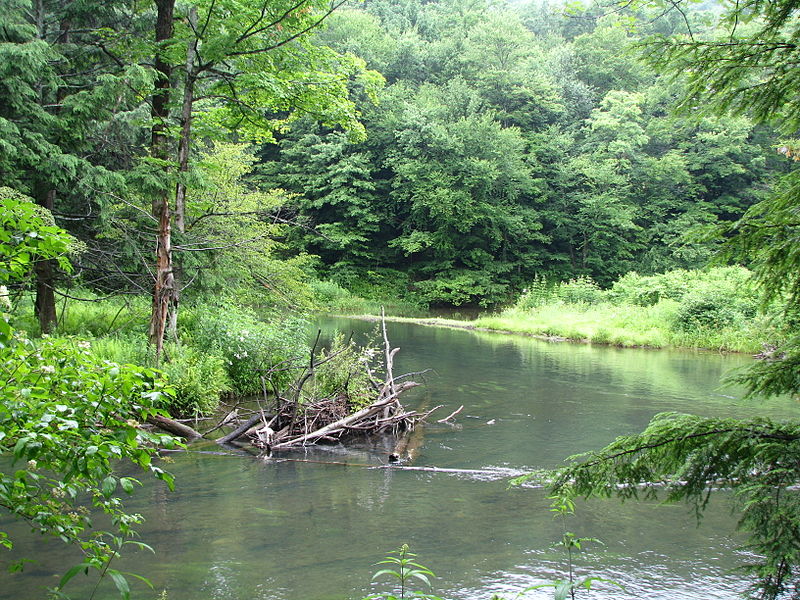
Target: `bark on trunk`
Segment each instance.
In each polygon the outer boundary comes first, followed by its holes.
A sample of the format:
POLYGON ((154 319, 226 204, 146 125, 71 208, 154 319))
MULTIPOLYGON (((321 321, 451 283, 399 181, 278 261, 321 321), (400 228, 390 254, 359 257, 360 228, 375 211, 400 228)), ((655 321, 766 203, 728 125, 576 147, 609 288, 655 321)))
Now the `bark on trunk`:
MULTIPOLYGON (((164 334, 175 290, 172 262, 170 195, 165 187, 163 192, 154 195, 152 203, 152 214, 159 222, 156 253, 156 267, 151 320, 148 334, 150 343, 155 346, 156 354, 159 358, 163 348, 164 334)), ((155 0, 157 11, 155 39, 157 47, 154 65, 157 75, 152 100, 151 114, 153 121, 151 133, 151 153, 152 157, 163 162, 163 170, 165 177, 169 170, 167 163, 169 159, 169 144, 166 131, 169 112, 168 103, 169 97, 171 68, 163 55, 163 44, 173 36, 173 17, 175 0, 155 0)))
MULTIPOLYGON (((197 49, 199 41, 195 35, 189 42, 187 48, 186 75, 181 112, 181 133, 178 145, 178 180, 176 186, 174 223, 177 233, 181 235, 185 233, 185 209, 187 188, 185 180, 185 176, 189 169, 189 164, 192 115, 195 85, 198 73, 196 63, 197 49)), ((181 266, 179 260, 175 260, 173 266, 173 282, 172 305, 170 309, 167 329, 171 336, 177 337, 177 321, 180 298, 180 286, 183 279, 181 266)), ((188 15, 189 25, 194 33, 197 29, 197 10, 196 6, 190 6, 188 15)))

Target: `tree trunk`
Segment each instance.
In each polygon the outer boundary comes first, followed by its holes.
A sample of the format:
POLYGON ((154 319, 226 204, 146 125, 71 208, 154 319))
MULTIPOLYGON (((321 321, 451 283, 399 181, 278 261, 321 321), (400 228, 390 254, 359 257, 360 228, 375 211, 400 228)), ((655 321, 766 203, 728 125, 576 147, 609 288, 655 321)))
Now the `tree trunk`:
MULTIPOLYGON (((186 75, 181 112, 181 133, 178 146, 178 180, 176 186, 174 223, 176 231, 181 235, 185 233, 185 208, 187 187, 185 177, 189 170, 189 162, 191 135, 191 125, 195 85, 198 73, 196 62, 198 38, 194 35, 187 46, 186 75)), ((169 315, 168 330, 172 336, 177 337, 177 320, 180 297, 180 288, 183 273, 179 260, 175 260, 173 266, 173 300, 169 315)), ((189 25, 194 33, 197 29, 197 6, 190 6, 188 15, 189 25)))
MULTIPOLYGON (((42 333, 51 333, 57 322, 56 304, 54 291, 56 266, 54 260, 37 260, 34 265, 34 270, 36 277, 36 293, 34 305, 34 310, 42 333)), ((37 203, 49 211, 53 210, 54 206, 55 190, 49 190, 43 194, 37 194, 37 203)))
MULTIPOLYGON (((170 196, 165 185, 163 190, 154 195, 152 202, 152 213, 159 223, 157 236, 156 267, 151 319, 148 333, 150 343, 155 346, 157 359, 161 355, 169 311, 175 291, 174 278, 172 270, 171 215, 170 204, 170 196)), ((152 100, 151 114, 153 121, 151 133, 151 156, 163 162, 162 168, 165 178, 168 174, 169 144, 166 131, 169 112, 168 103, 169 97, 171 68, 164 56, 164 42, 170 39, 173 33, 173 17, 175 0, 155 0, 157 11, 155 39, 157 47, 154 65, 157 75, 152 100)))

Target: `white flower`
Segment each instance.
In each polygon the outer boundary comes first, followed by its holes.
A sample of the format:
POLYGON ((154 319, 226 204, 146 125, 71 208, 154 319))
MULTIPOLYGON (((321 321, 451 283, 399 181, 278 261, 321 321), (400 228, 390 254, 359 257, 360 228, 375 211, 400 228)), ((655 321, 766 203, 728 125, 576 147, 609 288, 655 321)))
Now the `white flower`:
POLYGON ((81 341, 77 342, 77 347, 84 349, 90 349, 91 345, 92 344, 88 341, 81 341))
POLYGON ((43 365, 41 368, 41 372, 47 374, 51 374, 55 372, 55 367, 52 365, 43 365))
POLYGON ((7 287, 4 285, 0 285, 0 306, 8 310, 12 308, 7 287))

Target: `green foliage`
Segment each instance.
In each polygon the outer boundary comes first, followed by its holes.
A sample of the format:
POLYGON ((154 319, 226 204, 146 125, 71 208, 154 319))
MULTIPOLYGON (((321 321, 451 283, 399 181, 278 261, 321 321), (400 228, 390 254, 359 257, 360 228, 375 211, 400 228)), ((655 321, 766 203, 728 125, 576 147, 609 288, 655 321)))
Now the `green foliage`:
POLYGON ((537 274, 529 284, 527 288, 523 289, 522 293, 515 304, 515 307, 521 310, 529 310, 541 306, 550 302, 555 297, 555 285, 548 281, 546 277, 537 274))
MULTIPOLYGON (((103 298, 87 289, 72 289, 69 294, 89 301, 66 300, 61 306, 56 333, 60 335, 91 337, 98 337, 121 334, 130 334, 142 331, 142 325, 149 318, 150 300, 142 296, 125 295, 112 298, 103 298)), ((132 362, 140 362, 138 358, 132 362)))
POLYGON ((774 312, 760 313, 758 296, 749 284, 752 274, 742 267, 725 267, 699 271, 678 270, 651 276, 642 276, 632 272, 615 281, 610 290, 601 290, 589 279, 550 285, 545 278, 536 278, 514 306, 498 315, 484 316, 475 321, 476 326, 625 346, 675 347, 697 347, 755 353, 787 336, 781 318, 774 312))
MULTIPOLYGON (((258 393, 262 391, 262 377, 266 377, 270 369, 278 367, 282 364, 302 357, 306 352, 306 323, 302 318, 276 314, 269 323, 259 320, 253 312, 230 304, 199 304, 183 310, 179 320, 186 342, 200 353, 206 353, 222 358, 229 377, 231 391, 238 395, 258 393)), ((292 376, 288 369, 270 375, 278 387, 288 384, 292 376)), ((213 369, 209 363, 204 369, 213 369)))
POLYGON ((391 568, 383 568, 374 573, 372 579, 387 576, 396 581, 398 588, 397 595, 393 593, 383 594, 375 594, 368 596, 364 600, 372 599, 395 600, 418 599, 439 600, 436 596, 418 591, 411 591, 410 586, 415 580, 423 582, 427 587, 431 587, 430 578, 435 576, 431 570, 417 562, 415 553, 410 552, 407 544, 403 544, 398 550, 392 552, 376 564, 381 565, 391 565, 391 568))
POLYGON ((174 443, 171 437, 147 432, 139 427, 171 391, 163 386, 158 373, 152 370, 100 360, 90 352, 88 343, 66 339, 46 339, 37 344, 18 335, 2 352, 3 405, 0 411, 0 452, 12 454, 16 463, 23 463, 26 467, 0 475, 0 504, 31 523, 34 530, 54 535, 69 543, 80 543, 88 555, 87 560, 97 561, 107 556, 105 544, 95 545, 94 539, 102 539, 103 532, 84 536, 90 524, 88 515, 76 507, 85 499, 109 515, 121 535, 129 535, 139 516, 125 514, 119 498, 113 495, 118 486, 129 492, 135 480, 115 476, 118 460, 130 461, 171 484, 171 477, 151 461, 158 447, 172 447, 174 443))
POLYGON ((0 187, 0 255, 0 284, 4 285, 25 280, 31 273, 35 261, 50 258, 57 259, 62 269, 71 270, 71 266, 67 257, 74 240, 60 228, 55 226, 51 215, 45 210, 35 205, 33 200, 8 187, 0 187))
POLYGON ((314 362, 319 364, 314 369, 314 375, 303 388, 300 399, 301 403, 308 403, 323 399, 344 398, 347 402, 347 413, 353 413, 375 402, 375 389, 370 379, 372 371, 372 360, 378 353, 377 349, 369 347, 360 347, 351 339, 346 339, 340 332, 333 339, 329 348, 322 351, 314 362))
POLYGON ((178 344, 164 344, 164 360, 160 363, 160 367, 174 391, 174 398, 168 406, 171 413, 184 416, 209 415, 218 408, 221 396, 232 391, 231 382, 224 359, 220 356, 189 346, 178 344))
POLYGON ((566 304, 591 304, 602 301, 604 297, 604 293, 597 284, 590 277, 582 276, 560 284, 555 289, 555 296, 566 304))
POLYGON ((798 479, 797 458, 800 452, 800 426, 796 423, 776 423, 766 419, 756 418, 748 420, 720 419, 667 413, 656 416, 642 433, 619 438, 601 450, 571 458, 575 462, 558 473, 555 490, 571 489, 579 495, 617 496, 623 498, 661 498, 668 501, 685 500, 693 506, 699 518, 709 501, 714 487, 728 487, 734 490, 740 515, 738 527, 749 536, 745 548, 753 553, 754 562, 743 568, 757 578, 752 591, 758 598, 778 598, 793 588, 800 557, 797 544, 800 539, 800 500, 795 485, 798 479))
MULTIPOLYGON (((142 517, 125 511, 117 489, 130 493, 139 482, 134 477, 118 475, 120 464, 131 463, 172 485, 172 477, 152 462, 159 447, 175 447, 174 438, 145 431, 139 424, 155 413, 162 397, 171 393, 156 371, 102 360, 89 352, 89 343, 67 339, 44 339, 37 343, 12 330, 4 309, 0 321, 0 389, 0 453, 12 457, 11 469, 0 472, 0 505, 18 518, 27 521, 34 531, 55 536, 82 549, 85 557, 82 563, 66 572, 58 587, 63 587, 76 573, 94 568, 113 579, 124 598, 129 590, 124 574, 108 567, 142 517), (93 530, 86 502, 108 516, 113 531, 93 530)), ((11 283, 28 273, 35 259, 62 257, 69 239, 63 230, 46 225, 28 202, 7 202, 2 240, 4 282, 11 283)), ((4 532, 0 537, 3 546, 13 548, 13 541, 4 532)))
MULTIPOLYGON (((157 405, 167 410, 173 415, 192 416, 212 413, 218 406, 221 397, 232 390, 225 360, 218 355, 183 344, 167 343, 164 347, 164 354, 159 364, 160 373, 168 383, 172 393, 157 405)), ((115 362, 131 362, 139 364, 153 364, 155 358, 152 348, 147 344, 147 340, 141 335, 120 335, 104 337, 90 341, 93 355, 115 362)))
MULTIPOLYGON (((455 2, 372 3, 340 14, 319 37, 338 51, 356 50, 384 70, 391 85, 381 92, 379 106, 364 105, 363 120, 371 136, 356 146, 342 132, 298 122, 296 132, 263 149, 265 181, 297 195, 291 202, 317 231, 291 234, 291 247, 319 256, 319 277, 331 278, 358 295, 371 296, 362 286, 382 269, 399 271, 390 294, 429 304, 493 306, 506 303, 540 273, 554 282, 589 276, 603 288, 634 268, 642 275, 703 266, 717 243, 688 238, 690 232, 733 221, 764 196, 769 175, 783 169, 771 147, 772 132, 744 117, 706 115, 699 119, 675 119, 668 107, 683 92, 685 80, 661 77, 638 61, 636 45, 651 34, 671 33, 685 24, 683 19, 663 17, 656 9, 633 4, 606 16, 590 8, 577 20, 527 5, 499 6, 459 0, 455 2)), ((685 19, 703 35, 714 35, 714 26, 702 7, 691 9, 685 19)))

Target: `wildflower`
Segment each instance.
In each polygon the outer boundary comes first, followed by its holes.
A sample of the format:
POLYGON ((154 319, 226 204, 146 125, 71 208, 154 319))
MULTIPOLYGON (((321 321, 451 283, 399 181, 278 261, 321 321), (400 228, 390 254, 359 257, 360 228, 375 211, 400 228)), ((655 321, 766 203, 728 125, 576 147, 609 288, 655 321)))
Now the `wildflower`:
POLYGON ((90 349, 91 345, 92 344, 88 341, 81 341, 77 342, 77 347, 84 349, 90 349))
POLYGON ((27 462, 27 466, 29 470, 34 470, 37 468, 38 464, 36 460, 32 459, 27 462))
POLYGON ((51 374, 55 372, 55 367, 52 365, 44 365, 40 368, 41 372, 47 374, 51 374))

